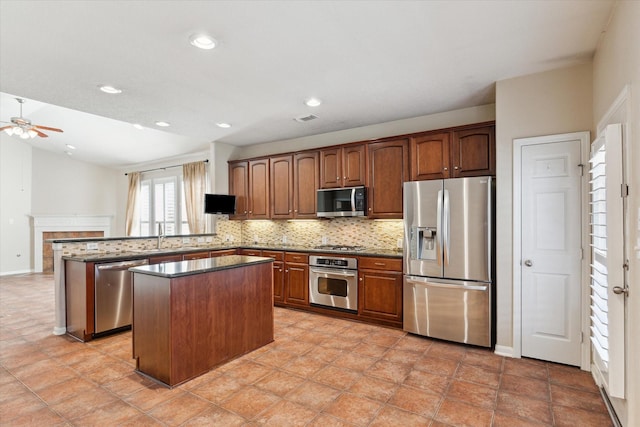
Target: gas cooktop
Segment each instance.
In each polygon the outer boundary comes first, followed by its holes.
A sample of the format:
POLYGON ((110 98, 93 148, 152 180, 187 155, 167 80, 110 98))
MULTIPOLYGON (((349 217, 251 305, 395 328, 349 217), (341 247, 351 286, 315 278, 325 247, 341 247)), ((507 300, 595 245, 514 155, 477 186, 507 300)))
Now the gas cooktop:
POLYGON ((331 245, 325 244, 327 245, 323 245, 315 246, 314 249, 322 250, 343 251, 347 252, 349 251, 353 251, 357 252, 366 250, 366 248, 362 246, 337 245, 331 245))

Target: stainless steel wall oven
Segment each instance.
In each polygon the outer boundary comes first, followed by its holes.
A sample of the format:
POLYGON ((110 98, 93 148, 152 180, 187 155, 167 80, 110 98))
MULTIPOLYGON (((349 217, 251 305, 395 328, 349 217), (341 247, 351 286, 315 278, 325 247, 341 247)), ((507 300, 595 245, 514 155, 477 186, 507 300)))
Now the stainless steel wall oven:
POLYGON ((309 261, 309 286, 310 304, 316 306, 329 307, 357 313, 357 290, 358 286, 357 277, 357 259, 346 257, 334 257, 321 255, 323 256, 310 256, 309 261))

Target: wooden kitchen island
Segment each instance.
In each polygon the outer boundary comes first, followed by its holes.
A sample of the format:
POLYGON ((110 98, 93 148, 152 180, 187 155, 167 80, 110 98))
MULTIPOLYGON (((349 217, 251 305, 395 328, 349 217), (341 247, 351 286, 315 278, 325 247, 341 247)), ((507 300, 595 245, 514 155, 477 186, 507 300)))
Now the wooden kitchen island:
POLYGON ((174 386, 207 372, 217 366, 274 341, 273 300, 273 271, 271 258, 232 255, 220 257, 136 267, 129 270, 133 273, 133 353, 138 371, 170 386, 174 386))

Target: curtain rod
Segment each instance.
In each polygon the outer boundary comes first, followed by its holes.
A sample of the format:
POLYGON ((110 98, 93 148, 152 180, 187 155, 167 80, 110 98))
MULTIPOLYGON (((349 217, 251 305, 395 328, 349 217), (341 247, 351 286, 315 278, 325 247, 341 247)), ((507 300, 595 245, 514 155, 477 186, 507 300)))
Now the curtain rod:
MULTIPOLYGON (((182 165, 175 165, 163 167, 160 167, 152 169, 140 171, 137 172, 142 173, 149 172, 159 170, 163 170, 171 168, 181 167, 184 165, 180 164, 182 165)), ((205 160, 201 161, 208 164, 209 160, 207 159, 205 160)), ((123 175, 128 176, 128 172, 123 175)))

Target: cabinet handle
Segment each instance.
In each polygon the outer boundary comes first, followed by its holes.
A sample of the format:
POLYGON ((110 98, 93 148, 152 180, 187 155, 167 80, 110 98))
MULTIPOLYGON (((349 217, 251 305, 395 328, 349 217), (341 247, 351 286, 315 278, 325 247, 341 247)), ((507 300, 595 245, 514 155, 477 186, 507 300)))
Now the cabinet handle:
POLYGON ((374 264, 378 266, 384 266, 387 264, 379 262, 375 262, 374 264))

